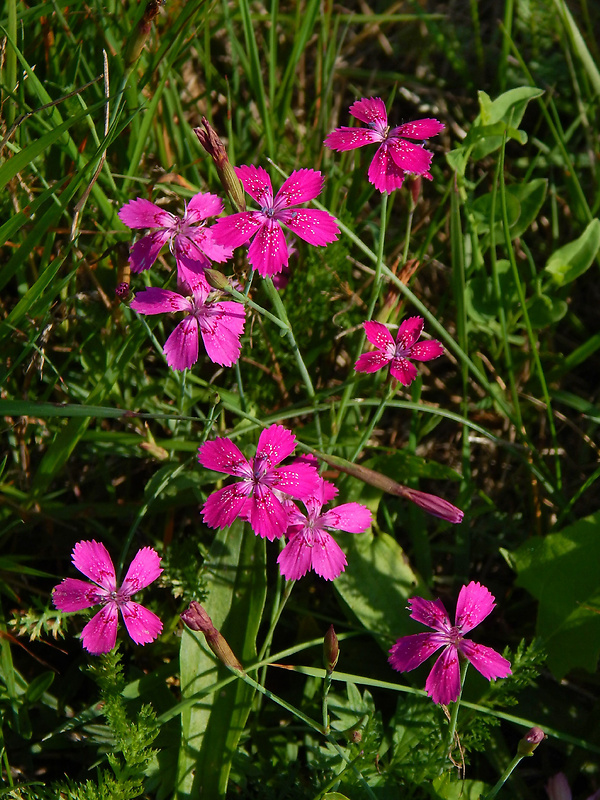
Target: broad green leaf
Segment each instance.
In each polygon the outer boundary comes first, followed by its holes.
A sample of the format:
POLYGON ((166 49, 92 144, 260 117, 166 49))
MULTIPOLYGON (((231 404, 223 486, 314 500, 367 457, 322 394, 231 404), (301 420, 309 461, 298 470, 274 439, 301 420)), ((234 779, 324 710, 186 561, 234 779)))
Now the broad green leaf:
POLYGON ((432 796, 441 800, 477 800, 484 795, 487 786, 482 781, 470 780, 460 780, 453 771, 449 770, 433 780, 432 787, 434 792, 432 796))
POLYGON ((376 635, 385 649, 389 648, 389 641, 409 632, 409 617, 406 607, 408 598, 416 593, 427 598, 429 593, 426 587, 412 569, 403 550, 393 537, 385 533, 374 535, 371 531, 346 537, 347 543, 345 550, 348 562, 346 569, 334 582, 334 587, 352 615, 356 617, 365 628, 376 635))
POLYGON ((480 106, 480 115, 477 121, 484 125, 490 125, 502 120, 516 129, 521 122, 527 106, 532 99, 539 97, 544 93, 542 89, 534 87, 519 87, 505 92, 493 101, 484 91, 477 92, 480 106))
MULTIPOLYGON (((256 638, 262 615, 266 591, 265 566, 265 541, 247 529, 238 519, 230 528, 219 531, 212 545, 206 568, 209 578, 210 593, 204 605, 216 628, 220 630, 243 665, 256 658, 256 638)), ((196 705, 182 713, 182 739, 178 770, 177 798, 209 797, 214 799, 225 797, 232 758, 245 725, 253 697, 253 690, 241 681, 234 681, 216 695, 206 696, 196 705)), ((204 635, 184 629, 180 653, 181 691, 183 700, 229 674, 206 645, 204 635)))
POLYGON ((529 318, 531 324, 534 329, 540 329, 559 321, 567 314, 568 306, 564 300, 557 298, 552 298, 542 293, 531 298, 527 303, 529 318))
MULTIPOLYGON (((498 329, 497 322, 499 310, 492 277, 485 275, 476 275, 467 282, 465 297, 466 306, 469 320, 474 322, 483 329, 493 333, 498 329)), ((497 269, 501 300, 505 310, 515 308, 518 302, 518 295, 509 261, 502 259, 497 262, 497 269)))
POLYGON ((539 602, 536 632, 541 638, 548 657, 548 666, 559 680, 574 668, 583 668, 595 673, 600 653, 600 580, 598 570, 600 559, 600 512, 544 538, 532 538, 511 555, 518 576, 515 584, 528 590, 539 602))
POLYGON ((560 248, 551 255, 546 264, 545 270, 552 275, 553 280, 561 286, 571 282, 585 272, 592 264, 600 249, 600 219, 593 219, 579 238, 560 248))

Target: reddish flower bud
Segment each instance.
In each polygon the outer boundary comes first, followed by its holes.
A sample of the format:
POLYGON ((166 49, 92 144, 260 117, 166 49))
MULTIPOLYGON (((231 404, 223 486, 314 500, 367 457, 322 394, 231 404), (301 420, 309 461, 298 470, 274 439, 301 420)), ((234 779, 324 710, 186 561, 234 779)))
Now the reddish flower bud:
POLYGON ((517 749, 518 756, 531 756, 539 744, 547 737, 541 728, 534 726, 527 733, 519 742, 517 749))
POLYGON ((243 667, 224 638, 214 626, 210 617, 201 605, 193 600, 187 610, 183 612, 180 616, 184 622, 191 630, 204 633, 208 645, 215 655, 228 667, 234 670, 243 672, 243 667))
POLYGON ((332 673, 334 670, 337 664, 339 656, 339 645, 337 636, 333 626, 331 624, 324 638, 324 665, 327 672, 332 673))
POLYGON ((137 60, 141 54, 143 48, 151 32, 151 24, 158 14, 162 4, 161 0, 149 0, 144 11, 142 18, 130 36, 125 49, 124 62, 126 69, 132 66, 137 60))
POLYGON ((202 117, 203 129, 199 127, 194 130, 203 148, 212 159, 217 171, 222 185, 236 211, 241 212, 246 211, 245 195, 241 184, 229 160, 225 146, 206 118, 202 117))

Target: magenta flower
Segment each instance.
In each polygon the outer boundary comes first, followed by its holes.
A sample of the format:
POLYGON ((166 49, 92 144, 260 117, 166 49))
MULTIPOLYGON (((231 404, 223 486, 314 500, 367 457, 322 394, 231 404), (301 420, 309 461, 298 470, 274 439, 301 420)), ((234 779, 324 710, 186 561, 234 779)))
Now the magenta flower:
POLYGON ((297 205, 314 199, 322 190, 323 178, 320 172, 310 169, 302 169, 295 171, 287 178, 274 198, 271 181, 267 172, 262 167, 242 166, 235 169, 236 174, 241 181, 246 191, 260 206, 260 210, 241 212, 219 219, 211 230, 215 241, 234 248, 253 239, 248 251, 248 258, 251 264, 263 277, 277 275, 288 263, 288 249, 282 223, 291 231, 310 244, 323 246, 337 239, 339 231, 334 217, 323 210, 291 208, 297 205))
POLYGON ((122 615, 127 631, 136 644, 146 644, 156 639, 162 629, 162 622, 153 612, 131 600, 131 596, 157 579, 163 570, 159 567, 161 559, 153 548, 147 547, 139 550, 131 563, 121 587, 117 590, 115 570, 109 554, 104 545, 95 541, 80 541, 75 545, 72 556, 73 565, 94 583, 71 578, 65 579, 53 589, 53 603, 60 611, 67 612, 83 610, 102 603, 102 609, 84 626, 81 636, 84 648, 93 655, 109 652, 115 647, 119 609, 122 615))
MULTIPOLYGON (((564 773, 560 772, 551 777, 546 785, 546 791, 550 800, 572 800, 572 793, 566 777, 564 773)), ((600 789, 587 798, 587 800, 600 800, 600 789)))
POLYGON ((199 224, 209 217, 215 216, 223 211, 223 204, 218 196, 208 193, 197 193, 186 205, 183 218, 178 217, 146 199, 139 198, 131 201, 123 206, 117 214, 124 224, 133 229, 146 228, 157 229, 140 239, 131 247, 130 258, 131 270, 135 273, 149 269, 154 263, 164 245, 168 243, 176 260, 181 279, 191 282, 192 276, 188 273, 201 274, 204 268, 210 267, 210 261, 223 262, 232 256, 233 249, 216 243, 213 239, 212 229, 199 224))
POLYGON ((231 366, 238 360, 241 350, 240 338, 244 330, 245 318, 245 310, 242 304, 231 301, 210 302, 208 298, 212 291, 204 279, 198 278, 187 296, 169 290, 151 287, 137 293, 129 307, 142 314, 149 315, 179 311, 184 311, 186 315, 169 336, 164 346, 164 351, 168 365, 177 371, 189 368, 199 359, 199 331, 210 360, 224 366, 231 366))
POLYGON ((302 501, 306 508, 307 514, 302 513, 294 503, 288 503, 288 527, 286 534, 290 540, 278 557, 281 574, 288 580, 295 580, 304 576, 310 568, 326 580, 333 580, 343 572, 347 563, 345 555, 328 530, 340 530, 353 533, 362 533, 370 526, 372 518, 371 512, 364 506, 354 502, 343 504, 322 513, 322 507, 338 493, 334 485, 320 478, 316 491, 302 501))
POLYGON ((319 477, 315 467, 301 461, 285 466, 277 466, 295 450, 295 436, 289 431, 276 423, 260 433, 256 456, 248 460, 229 438, 219 438, 204 443, 198 450, 198 460, 204 467, 241 478, 239 482, 226 486, 209 496, 202 510, 204 522, 210 527, 217 528, 228 527, 238 516, 248 519, 255 533, 271 541, 282 536, 288 525, 287 512, 281 500, 281 492, 302 500, 312 494, 317 488, 319 477))
POLYGON ((443 347, 439 341, 433 340, 418 342, 423 329, 424 321, 421 317, 413 317, 401 322, 395 342, 389 330, 381 323, 374 321, 365 321, 363 325, 368 340, 377 347, 378 351, 364 353, 360 356, 355 365, 355 371, 372 373, 390 364, 390 374, 407 387, 415 378, 417 374, 416 367, 410 363, 409 358, 421 361, 426 361, 439 357, 443 352, 443 347))
POLYGON ((459 658, 465 658, 488 680, 506 677, 511 674, 510 663, 493 649, 473 642, 463 637, 487 617, 495 606, 494 598, 487 588, 476 582, 472 582, 461 588, 457 604, 455 625, 453 626, 441 600, 431 601, 418 597, 410 598, 409 603, 412 618, 434 629, 434 633, 424 633, 401 637, 390 650, 389 662, 393 668, 399 671, 410 671, 421 665, 430 655, 443 647, 443 651, 436 661, 426 681, 425 689, 434 702, 445 705, 458 699, 460 692, 460 675, 459 658))
POLYGON ((424 119, 406 123, 390 130, 385 103, 379 98, 370 97, 356 101, 349 109, 351 115, 367 124, 368 128, 340 127, 328 135, 323 143, 329 148, 338 151, 351 150, 372 143, 379 143, 379 147, 368 170, 369 181, 381 192, 390 192, 401 187, 407 173, 418 175, 431 179, 429 171, 432 158, 432 153, 424 149, 422 145, 411 143, 407 139, 424 140, 441 132, 444 128, 443 124, 434 119, 424 119))

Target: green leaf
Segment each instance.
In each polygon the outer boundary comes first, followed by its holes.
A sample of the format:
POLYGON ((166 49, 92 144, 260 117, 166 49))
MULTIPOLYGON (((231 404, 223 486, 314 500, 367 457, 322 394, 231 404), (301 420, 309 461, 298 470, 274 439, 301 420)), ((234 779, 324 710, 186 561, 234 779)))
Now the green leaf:
POLYGON ((53 683, 55 675, 53 672, 47 671, 39 675, 30 682, 26 690, 25 695, 26 699, 29 703, 33 703, 37 702, 53 683))
POLYGON ((505 92, 493 101, 489 97, 484 91, 477 92, 480 106, 480 115, 475 122, 485 125, 490 125, 502 120, 516 129, 521 122, 529 101, 544 94, 542 89, 534 87, 519 87, 505 92))
POLYGON ((434 779, 432 783, 432 787, 434 791, 433 797, 445 800, 479 800, 483 795, 486 789, 486 785, 482 781, 470 780, 461 780, 454 776, 453 772, 449 770, 442 775, 434 779))
POLYGON ((534 329, 540 329, 559 321, 566 315, 568 308, 566 301, 556 298, 552 298, 542 293, 531 298, 527 303, 529 318, 531 324, 534 329))
MULTIPOLYGON (((219 531, 212 545, 206 569, 209 574, 210 593, 204 605, 216 628, 220 630, 243 665, 256 658, 256 638, 262 615, 266 593, 265 564, 265 541, 246 530, 243 522, 236 520, 230 528, 219 531)), ((235 681, 216 694, 205 697, 196 705, 182 713, 182 739, 178 770, 178 798, 206 797, 215 798, 225 797, 232 758, 249 713, 253 697, 253 690, 241 681, 235 681)), ((195 634, 184 628, 180 654, 181 688, 183 700, 230 674, 226 668, 217 661, 201 633, 195 634)))
POLYGON ((600 512, 542 539, 534 537, 511 555, 518 575, 516 584, 528 590, 539 602, 536 630, 548 655, 547 664, 559 680, 572 669, 581 668, 595 672, 600 654, 600 584, 598 580, 598 565, 600 561, 600 512))
POLYGON ((560 248, 551 255, 546 264, 545 270, 550 273, 554 281, 561 286, 571 282, 585 272, 589 268, 596 257, 600 248, 600 219, 593 219, 579 238, 560 248))
POLYGON ((334 587, 348 609, 366 628, 380 638, 382 646, 387 649, 390 640, 409 632, 409 618, 406 606, 408 598, 414 594, 429 597, 428 589, 412 569, 403 550, 393 537, 385 533, 374 535, 371 531, 349 537, 345 551, 348 562, 346 569, 334 582, 334 587))

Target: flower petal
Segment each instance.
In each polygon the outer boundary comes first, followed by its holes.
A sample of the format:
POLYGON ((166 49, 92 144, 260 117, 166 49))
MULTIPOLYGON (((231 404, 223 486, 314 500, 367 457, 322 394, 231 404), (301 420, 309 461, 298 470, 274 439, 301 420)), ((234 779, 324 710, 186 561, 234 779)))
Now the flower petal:
POLYGON ((481 623, 491 612, 495 606, 494 597, 488 589, 477 582, 472 581, 467 585, 462 587, 460 591, 457 603, 455 622, 456 626, 460 627, 461 633, 466 634, 481 623))
POLYGON ((280 554, 277 560, 280 568, 281 575, 287 580, 296 580, 303 577, 307 573, 311 566, 312 552, 311 545, 308 544, 303 533, 297 533, 291 537, 289 541, 280 554))
POLYGON ((211 264, 209 259, 203 250, 204 237, 204 229, 198 227, 195 238, 185 235, 179 235, 174 238, 172 247, 172 251, 178 264, 182 262, 191 270, 197 272, 203 269, 210 268, 211 264))
POLYGON ((409 599, 407 607, 411 610, 410 617, 416 621, 434 629, 439 632, 448 632, 452 627, 450 619, 444 606, 441 600, 437 599, 433 601, 416 596, 409 599))
POLYGON ((350 114, 361 121, 368 124, 379 123, 379 125, 385 128, 387 125, 387 112, 385 104, 381 98, 374 97, 364 98, 355 102, 349 109, 350 114))
POLYGON ((429 138, 438 134, 443 131, 445 126, 440 122, 433 118, 427 118, 405 123, 395 128, 390 132, 390 136, 421 140, 429 138))
POLYGON ((156 551, 150 547, 145 547, 138 551, 132 561, 120 588, 118 593, 131 596, 157 579, 163 571, 160 567, 161 559, 156 551))
POLYGON ((419 666, 441 647, 447 644, 446 639, 440 639, 439 634, 431 633, 422 633, 406 636, 401 638, 392 646, 388 660, 392 667, 398 671, 411 671, 419 666))
POLYGON ((432 699, 434 703, 446 705, 457 700, 460 693, 460 674, 459 661, 456 647, 449 645, 442 653, 436 661, 426 681, 425 689, 432 699))
POLYGON ((227 217, 219 219, 211 228, 213 239, 214 242, 225 247, 235 248, 247 242, 263 224, 262 219, 262 214, 259 212, 251 211, 233 214, 227 217))
POLYGON ((278 217, 291 231, 310 244, 320 246, 324 246, 338 239, 339 231, 336 219, 327 212, 321 210, 305 209, 294 209, 278 213, 278 217))
POLYGON ((305 464, 297 463, 275 468, 269 474, 269 481, 271 487, 290 495, 295 498, 303 500, 313 495, 318 486, 319 476, 315 468, 305 464))
POLYGON ((393 358, 390 365, 390 374, 401 383, 406 386, 410 385, 417 375, 417 369, 409 360, 402 356, 393 358))
POLYGON ((176 292, 156 287, 149 287, 142 291, 138 292, 130 304, 131 308, 139 313, 146 315, 150 315, 162 313, 167 313, 186 310, 190 312, 190 303, 189 299, 176 292))
POLYGON ((89 621, 83 629, 81 634, 81 638, 84 648, 93 655, 97 655, 108 652, 114 648, 116 640, 118 617, 117 604, 114 602, 109 602, 89 621))
POLYGON ((256 456, 262 459, 266 459, 269 468, 273 467, 292 454, 296 445, 296 438, 294 434, 286 428, 280 425, 274 424, 268 428, 261 431, 258 442, 256 456))
POLYGON ((411 349, 410 357, 415 360, 422 361, 428 361, 436 358, 440 356, 444 353, 444 349, 441 343, 437 340, 428 340, 426 341, 418 342, 411 349))
POLYGON ((151 642, 155 640, 162 630, 162 622, 156 614, 137 603, 131 601, 121 605, 120 608, 126 628, 133 641, 137 644, 143 645, 151 642))
POLYGON ((329 134, 324 141, 324 145, 333 150, 340 152, 355 149, 373 143, 380 143, 382 139, 382 135, 374 130, 362 128, 350 127, 340 127, 329 134))
POLYGON ((395 344, 394 339, 391 333, 385 325, 376 321, 364 321, 363 326, 368 341, 386 354, 392 357, 395 352, 395 344))
POLYGON ((210 441, 205 442, 198 448, 198 460, 202 466, 208 469, 241 477, 252 478, 252 471, 246 458, 235 444, 228 437, 223 437, 210 441))
POLYGON ((271 489, 263 484, 257 484, 251 499, 250 512, 250 524, 256 534, 271 541, 283 536, 287 528, 287 513, 283 505, 271 489))
POLYGON ((265 169, 261 167, 243 165, 235 168, 235 173, 242 183, 246 192, 262 207, 273 207, 273 195, 272 184, 269 176, 265 169))
POLYGON ((396 338, 396 346, 408 355, 411 355, 410 351, 420 337, 424 326, 424 321, 422 317, 416 316, 405 320, 400 324, 396 338))
POLYGON ((179 323, 167 339, 163 348, 167 363, 173 369, 181 371, 194 365, 198 359, 199 354, 198 331, 198 321, 193 315, 189 315, 179 323))
MULTIPOLYGON (((215 216, 223 211, 223 202, 217 195, 209 193, 204 193, 200 192, 192 197, 187 204, 183 219, 184 223, 194 223, 199 222, 209 217, 215 216)), ((415 137, 419 139, 425 137, 415 137)))
POLYGON ((206 306, 202 315, 199 320, 201 334, 207 354, 213 363, 229 367, 236 363, 239 358, 241 350, 240 336, 243 332, 245 320, 245 312, 242 304, 228 301, 217 303, 212 303, 206 306))
POLYGON ((77 570, 103 588, 108 592, 116 591, 116 578, 113 563, 106 547, 101 543, 93 541, 80 541, 75 545, 72 556, 72 562, 77 570))
POLYGON ((407 141, 403 139, 395 139, 390 137, 387 141, 388 148, 388 152, 396 166, 400 169, 412 174, 421 175, 428 173, 431 163, 433 157, 433 153, 422 146, 407 141))
POLYGON ((331 535, 324 531, 315 531, 312 552, 312 568, 318 575, 326 580, 333 580, 339 576, 344 570, 347 563, 346 556, 338 544, 331 535))
POLYGON ((512 674, 510 662, 498 653, 492 648, 472 642, 471 640, 463 639, 458 646, 459 649, 463 654, 484 677, 489 680, 494 680, 498 678, 505 678, 512 674))
POLYGON ((248 250, 248 259, 250 263, 262 277, 269 277, 280 272, 288 262, 288 250, 284 233, 279 223, 271 218, 266 220, 258 230, 252 241, 248 250))
POLYGON ((323 527, 336 529, 352 533, 360 533, 365 531, 370 527, 372 520, 372 515, 370 510, 363 505, 355 502, 351 502, 340 505, 325 512, 320 519, 320 523, 323 527))
POLYGON ((121 221, 127 226, 132 229, 145 228, 159 228, 175 229, 178 221, 174 215, 148 200, 142 198, 138 198, 130 201, 119 210, 118 215, 121 221))
POLYGON ((168 242, 173 233, 167 229, 163 229, 154 232, 139 239, 131 248, 129 261, 132 272, 137 273, 150 268, 156 260, 163 246, 168 242))
POLYGON ((368 180, 381 192, 385 192, 389 193, 402 187, 406 172, 395 164, 388 152, 388 141, 378 148, 368 170, 368 180))
POLYGON ((374 372, 386 366, 390 363, 391 357, 382 352, 377 351, 362 354, 356 362, 354 367, 356 371, 370 373, 374 372))
POLYGON ((60 584, 54 587, 52 595, 52 600, 56 608, 64 612, 68 612, 77 611, 91 607, 106 599, 107 592, 94 584, 79 579, 65 578, 60 584))
POLYGON ((274 209, 277 210, 300 204, 312 200, 322 191, 324 178, 320 171, 305 168, 293 171, 283 184, 277 193, 273 205, 274 209))
POLYGON ((566 777, 562 772, 551 777, 545 787, 549 800, 572 800, 572 793, 566 777))
POLYGON ((214 492, 208 497, 202 509, 202 514, 205 524, 213 528, 222 528, 227 527, 232 524, 235 519, 239 517, 241 512, 245 505, 247 497, 246 496, 249 490, 244 483, 235 483, 214 492))

